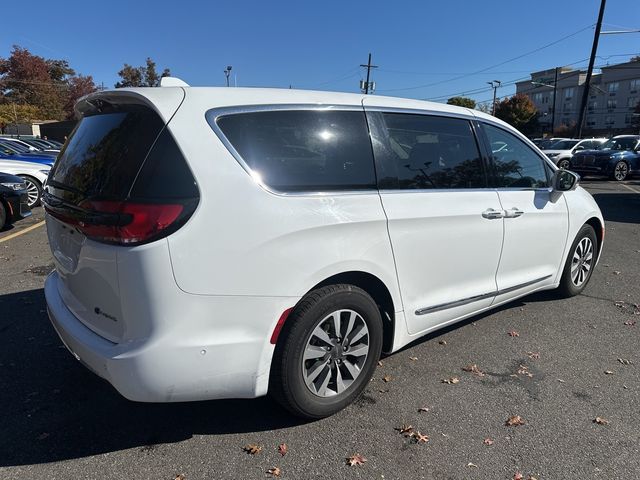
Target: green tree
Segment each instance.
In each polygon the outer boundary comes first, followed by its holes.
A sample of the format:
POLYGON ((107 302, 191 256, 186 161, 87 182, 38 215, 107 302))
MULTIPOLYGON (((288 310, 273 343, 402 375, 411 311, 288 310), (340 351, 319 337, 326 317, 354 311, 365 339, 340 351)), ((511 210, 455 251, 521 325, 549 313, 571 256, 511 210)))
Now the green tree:
POLYGON ((6 127, 11 124, 26 123, 30 123, 34 120, 40 119, 43 116, 37 107, 29 105, 10 103, 0 104, 0 129, 1 133, 6 133, 6 127))
POLYGON ((538 130, 538 112, 535 106, 529 97, 523 94, 517 94, 509 98, 506 98, 496 104, 495 116, 500 119, 508 123, 525 134, 533 133, 538 130))
POLYGON ((447 100, 447 104, 454 105, 467 108, 474 109, 476 108, 476 102, 472 99, 467 97, 457 96, 456 97, 452 97, 447 100))
POLYGON ((163 70, 162 74, 158 75, 156 68, 156 63, 149 57, 147 57, 145 66, 135 67, 125 63, 123 67, 118 73, 121 79, 120 81, 115 84, 115 88, 134 87, 155 87, 159 86, 161 78, 166 76, 170 76, 170 71, 167 67, 163 70))

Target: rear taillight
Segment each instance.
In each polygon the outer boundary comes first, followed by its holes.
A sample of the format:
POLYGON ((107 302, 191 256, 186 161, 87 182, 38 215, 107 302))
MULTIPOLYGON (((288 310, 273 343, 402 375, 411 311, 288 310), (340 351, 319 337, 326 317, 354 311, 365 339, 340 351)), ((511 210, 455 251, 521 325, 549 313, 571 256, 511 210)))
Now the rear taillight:
POLYGON ((195 208, 194 202, 150 203, 143 203, 128 201, 84 201, 78 206, 79 211, 68 214, 55 208, 49 208, 45 202, 45 207, 48 213, 66 223, 74 226, 87 237, 98 242, 125 245, 135 245, 159 239, 178 229, 188 218, 195 208))

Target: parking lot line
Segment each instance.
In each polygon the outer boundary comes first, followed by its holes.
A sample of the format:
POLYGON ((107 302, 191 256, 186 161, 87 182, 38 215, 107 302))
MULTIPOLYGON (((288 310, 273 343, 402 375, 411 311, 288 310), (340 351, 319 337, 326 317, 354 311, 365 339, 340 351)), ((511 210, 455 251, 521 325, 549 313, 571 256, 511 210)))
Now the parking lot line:
POLYGON ((629 190, 633 191, 632 192, 640 194, 640 190, 634 188, 630 186, 625 184, 621 184, 621 185, 629 190))
POLYGON ((7 236, 1 239, 0 238, 0 243, 10 240, 35 229, 45 224, 44 220, 40 222, 31 226, 20 231, 7 236))

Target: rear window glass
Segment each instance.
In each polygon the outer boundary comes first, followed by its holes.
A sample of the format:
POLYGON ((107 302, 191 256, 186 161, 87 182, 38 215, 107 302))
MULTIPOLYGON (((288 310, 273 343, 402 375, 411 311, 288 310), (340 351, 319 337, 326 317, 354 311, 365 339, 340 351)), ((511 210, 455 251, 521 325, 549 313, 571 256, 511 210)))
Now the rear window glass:
POLYGON ((148 152, 164 125, 160 117, 148 107, 132 105, 116 107, 105 113, 84 117, 74 131, 60 155, 50 175, 52 185, 58 184, 72 188, 91 198, 112 198, 121 199, 126 197, 139 170, 148 152))
POLYGON ((218 118, 217 123, 228 140, 254 174, 258 175, 264 184, 281 191, 325 191, 375 188, 376 183, 373 158, 364 112, 302 110, 298 111, 273 111, 232 114, 218 118))

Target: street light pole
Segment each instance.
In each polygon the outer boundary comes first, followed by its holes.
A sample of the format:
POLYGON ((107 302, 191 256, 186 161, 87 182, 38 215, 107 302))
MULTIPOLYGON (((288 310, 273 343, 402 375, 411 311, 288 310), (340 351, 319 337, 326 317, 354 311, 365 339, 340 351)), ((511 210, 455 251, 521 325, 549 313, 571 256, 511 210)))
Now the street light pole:
POLYGON ((230 86, 229 79, 230 73, 232 69, 232 66, 228 65, 224 71, 224 72, 226 79, 226 86, 228 87, 230 86))
POLYGON ((556 103, 557 92, 558 76, 558 67, 555 67, 554 86, 553 94, 552 111, 551 133, 551 137, 553 137, 555 125, 556 103))
POLYGON ((495 116, 496 102, 497 88, 501 85, 501 81, 497 80, 494 80, 486 83, 490 84, 493 89, 493 100, 492 111, 492 115, 495 116))

